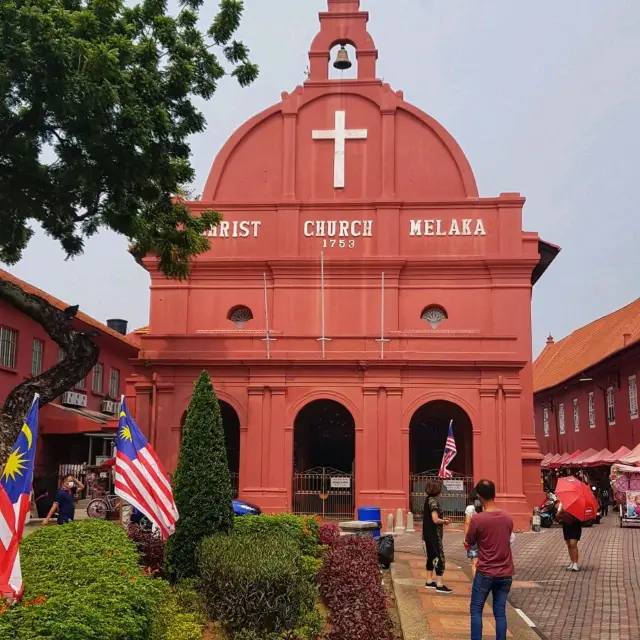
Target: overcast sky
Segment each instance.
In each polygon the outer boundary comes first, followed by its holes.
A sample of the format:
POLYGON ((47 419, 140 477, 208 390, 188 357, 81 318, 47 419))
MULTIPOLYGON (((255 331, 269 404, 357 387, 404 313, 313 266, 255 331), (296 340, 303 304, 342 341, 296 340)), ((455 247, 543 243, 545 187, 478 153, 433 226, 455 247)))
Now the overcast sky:
MULTIPOLYGON (((527 197, 524 226, 563 248, 562 253, 533 290, 534 352, 539 352, 549 331, 558 339, 574 329, 639 297, 640 266, 638 185, 640 181, 640 0, 538 0, 534 2, 507 0, 361 0, 362 8, 371 12, 369 28, 379 50, 379 75, 395 89, 403 89, 406 99, 438 119, 458 141, 474 169, 481 196, 494 196, 503 191, 518 191, 527 197)), ((304 80, 309 44, 318 30, 317 11, 326 9, 326 0, 245 0, 246 12, 240 35, 261 67, 260 79, 248 89, 239 89, 232 80, 225 81, 212 100, 203 106, 208 123, 207 131, 193 140, 193 156, 197 174, 196 191, 202 189, 214 156, 235 129, 254 114, 279 100, 281 90, 290 90, 304 80)), ((87 242, 85 256, 68 263, 58 245, 40 233, 32 242, 22 261, 11 270, 22 278, 102 320, 115 316, 130 320, 130 328, 148 323, 148 275, 126 254, 126 240, 105 232, 87 242)), ((211 16, 218 3, 207 0, 211 16)))

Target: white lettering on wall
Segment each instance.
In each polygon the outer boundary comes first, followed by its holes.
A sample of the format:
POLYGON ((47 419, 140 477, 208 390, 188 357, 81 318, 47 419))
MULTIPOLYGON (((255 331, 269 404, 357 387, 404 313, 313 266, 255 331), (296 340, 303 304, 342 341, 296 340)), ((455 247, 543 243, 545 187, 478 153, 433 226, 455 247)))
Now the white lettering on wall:
POLYGON ((482 219, 468 219, 445 221, 438 219, 427 219, 425 220, 410 220, 409 236, 485 236, 486 232, 482 219))
POLYGON ((330 238, 339 237, 372 237, 373 233, 373 220, 338 221, 308 220, 303 223, 303 232, 305 237, 326 237, 330 238))
POLYGON ((213 227, 206 232, 205 236, 216 238, 245 238, 250 237, 257 238, 259 234, 259 230, 262 223, 261 221, 234 221, 222 220, 219 224, 213 227))

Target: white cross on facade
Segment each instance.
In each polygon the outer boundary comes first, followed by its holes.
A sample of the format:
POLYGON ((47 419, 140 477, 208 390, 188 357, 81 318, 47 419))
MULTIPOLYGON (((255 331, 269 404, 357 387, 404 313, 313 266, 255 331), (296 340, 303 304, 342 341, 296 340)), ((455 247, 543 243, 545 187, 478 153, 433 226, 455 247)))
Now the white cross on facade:
POLYGON ((312 138, 315 140, 335 140, 334 163, 334 188, 345 188, 345 154, 346 140, 366 139, 368 134, 367 129, 346 129, 346 111, 335 111, 335 130, 312 130, 312 138))

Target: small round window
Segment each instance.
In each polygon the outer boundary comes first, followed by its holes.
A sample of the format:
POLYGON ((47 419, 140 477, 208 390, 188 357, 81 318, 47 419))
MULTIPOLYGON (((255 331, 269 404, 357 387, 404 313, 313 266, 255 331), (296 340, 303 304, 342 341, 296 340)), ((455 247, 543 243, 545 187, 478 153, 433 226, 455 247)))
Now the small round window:
POLYGON ((244 306, 236 306, 231 309, 228 314, 227 317, 238 329, 242 329, 245 325, 245 324, 253 319, 252 311, 248 307, 244 306))
POLYGON ((436 329, 444 320, 449 319, 445 309, 437 305, 431 305, 424 309, 421 315, 421 319, 426 322, 430 325, 432 329, 436 329))

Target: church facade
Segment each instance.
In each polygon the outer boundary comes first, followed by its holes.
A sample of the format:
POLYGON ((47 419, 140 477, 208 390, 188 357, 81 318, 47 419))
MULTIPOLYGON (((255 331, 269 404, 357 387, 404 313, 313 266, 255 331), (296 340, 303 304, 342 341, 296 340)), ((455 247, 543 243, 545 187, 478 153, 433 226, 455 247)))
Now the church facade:
POLYGON ((142 334, 139 364, 128 385, 127 400, 167 468, 175 468, 184 416, 198 375, 205 368, 210 374, 222 406, 230 467, 240 496, 266 509, 349 517, 358 506, 375 505, 387 512, 421 506, 424 476, 438 472, 449 423, 457 444, 451 495, 483 476, 496 481, 499 503, 511 512, 520 526, 529 524, 531 508, 540 496, 539 453, 533 422, 531 316, 532 287, 554 258, 558 250, 522 228, 523 198, 516 192, 480 199, 471 167, 454 138, 437 122, 376 77, 377 49, 367 29, 368 15, 357 0, 328 0, 328 10, 320 14, 320 31, 311 45, 308 81, 236 130, 215 159, 200 202, 188 203, 194 212, 216 208, 224 220, 209 232, 212 251, 195 259, 188 283, 165 280, 152 257, 144 262, 152 278, 150 324, 142 334), (356 49, 357 78, 330 79, 331 52, 344 44, 356 49))

